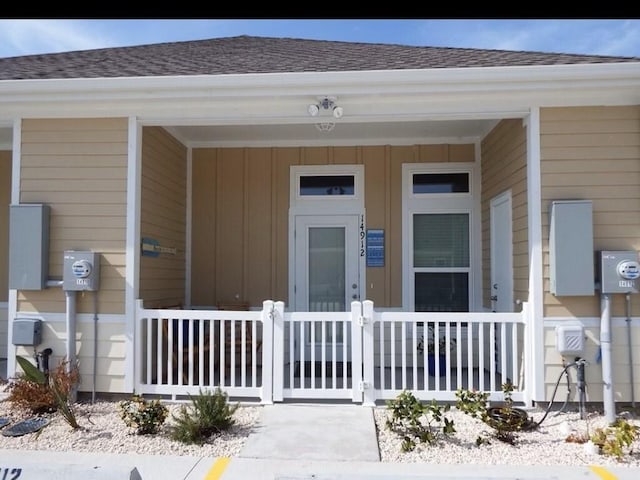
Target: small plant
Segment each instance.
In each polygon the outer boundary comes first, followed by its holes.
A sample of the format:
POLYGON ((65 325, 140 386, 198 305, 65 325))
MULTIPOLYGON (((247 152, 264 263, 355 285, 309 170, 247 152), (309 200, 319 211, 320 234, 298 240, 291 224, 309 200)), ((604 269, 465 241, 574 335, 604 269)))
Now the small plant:
POLYGON ((8 401, 17 408, 27 410, 34 414, 50 413, 57 411, 62 415, 67 423, 74 429, 80 428, 69 398, 71 393, 79 382, 79 371, 77 365, 72 366, 66 361, 61 362, 55 370, 47 375, 36 367, 27 359, 17 355, 16 359, 24 373, 18 376, 9 386, 9 392, 8 401))
MULTIPOLYGON (((457 402, 456 407, 473 418, 479 419, 492 428, 494 437, 504 443, 515 444, 517 440, 516 432, 534 427, 535 425, 523 410, 513 407, 512 394, 514 386, 510 383, 504 383, 502 387, 504 398, 504 406, 492 407, 488 405, 488 393, 461 389, 456 392, 457 402)), ((476 445, 490 443, 485 436, 481 436, 476 439, 476 445)))
MULTIPOLYGON (((425 340, 424 335, 419 338, 417 345, 417 349, 419 353, 435 354, 435 347, 436 343, 435 330, 433 325, 429 325, 427 329, 427 335, 425 340), (426 353, 425 350, 425 342, 426 344, 426 353)), ((447 342, 446 336, 443 331, 443 334, 439 335, 437 340, 439 355, 445 355, 449 351, 454 351, 457 345, 455 337, 450 337, 449 342, 447 342)))
POLYGON ((438 405, 435 400, 428 404, 422 404, 410 391, 403 391, 393 400, 387 402, 387 406, 391 413, 391 417, 387 419, 386 427, 403 435, 403 441, 401 447, 402 451, 406 452, 415 449, 417 441, 431 445, 435 444, 442 435, 455 434, 454 422, 443 415, 450 410, 450 404, 438 405))
POLYGON ((228 404, 228 395, 218 386, 214 392, 200 390, 199 395, 193 396, 189 395, 192 406, 188 407, 183 405, 180 409, 178 415, 173 417, 175 424, 171 432, 171 437, 175 440, 190 444, 197 444, 201 445, 213 434, 229 429, 236 422, 233 418, 235 411, 239 408, 239 404, 232 405, 228 404))
POLYGON ((632 454, 631 447, 634 440, 640 439, 640 427, 631 423, 625 419, 619 418, 611 425, 605 428, 597 428, 591 436, 591 441, 598 446, 603 454, 615 457, 617 460, 621 460, 627 451, 632 454))
POLYGON ((157 433, 165 421, 168 415, 168 408, 158 400, 147 401, 141 396, 135 395, 129 400, 124 400, 118 403, 118 408, 121 418, 127 426, 136 429, 136 433, 141 435, 157 433))

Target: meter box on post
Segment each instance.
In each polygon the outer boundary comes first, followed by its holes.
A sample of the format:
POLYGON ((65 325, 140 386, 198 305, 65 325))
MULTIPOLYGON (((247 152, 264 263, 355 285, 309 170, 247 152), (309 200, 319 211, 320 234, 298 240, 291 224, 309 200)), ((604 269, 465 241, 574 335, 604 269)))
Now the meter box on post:
POLYGON ((72 251, 64 251, 63 274, 63 290, 68 291, 95 291, 99 289, 100 264, 100 258, 98 252, 86 251, 72 251))

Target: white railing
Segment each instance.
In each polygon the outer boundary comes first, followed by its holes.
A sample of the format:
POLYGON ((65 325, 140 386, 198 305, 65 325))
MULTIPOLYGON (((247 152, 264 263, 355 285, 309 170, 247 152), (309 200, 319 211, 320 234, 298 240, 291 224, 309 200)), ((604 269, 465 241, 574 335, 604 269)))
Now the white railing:
POLYGON ((488 392, 490 400, 504 400, 502 384, 511 383, 515 388, 511 398, 515 401, 524 401, 524 350, 526 330, 526 309, 519 313, 451 313, 429 312, 375 312, 371 302, 365 301, 363 305, 363 315, 366 320, 363 335, 363 347, 364 383, 372 388, 365 389, 365 403, 395 398, 402 390, 410 390, 421 400, 454 401, 457 389, 470 389, 488 392))
POLYGON ((261 311, 240 311, 161 309, 143 309, 140 301, 137 306, 136 392, 176 396, 197 393, 201 387, 219 386, 233 397, 255 397, 266 403, 288 399, 341 399, 371 405, 380 401, 395 398, 402 390, 409 390, 422 400, 454 401, 456 389, 465 388, 488 392, 491 400, 503 400, 502 384, 514 384, 513 400, 517 402, 526 400, 524 345, 526 341, 527 305, 518 313, 376 312, 372 301, 353 302, 349 312, 285 312, 283 302, 265 301, 261 311))
POLYGON ((137 340, 136 361, 136 392, 176 396, 199 393, 200 388, 218 386, 234 397, 256 397, 267 403, 271 403, 272 321, 273 302, 266 300, 261 311, 191 310, 175 309, 142 309, 142 301, 138 301, 136 308, 136 336, 137 340))

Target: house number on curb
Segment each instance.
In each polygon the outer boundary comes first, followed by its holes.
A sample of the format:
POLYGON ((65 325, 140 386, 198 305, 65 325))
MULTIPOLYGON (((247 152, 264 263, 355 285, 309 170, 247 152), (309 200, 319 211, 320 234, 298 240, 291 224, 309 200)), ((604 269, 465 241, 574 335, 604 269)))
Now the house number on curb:
POLYGON ((0 476, 0 480, 15 480, 21 477, 22 469, 20 468, 1 468, 0 466, 0 472, 2 475, 0 476))

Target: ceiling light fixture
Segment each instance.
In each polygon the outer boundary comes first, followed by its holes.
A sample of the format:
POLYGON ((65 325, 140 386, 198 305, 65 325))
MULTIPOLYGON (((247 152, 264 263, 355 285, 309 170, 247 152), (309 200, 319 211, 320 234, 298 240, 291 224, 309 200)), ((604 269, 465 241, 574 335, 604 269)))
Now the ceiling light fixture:
POLYGON ((319 115, 322 110, 328 111, 330 110, 334 118, 338 119, 342 117, 344 113, 343 108, 337 105, 335 97, 330 97, 327 96, 318 98, 318 103, 313 103, 308 105, 307 110, 310 116, 314 117, 319 115))

